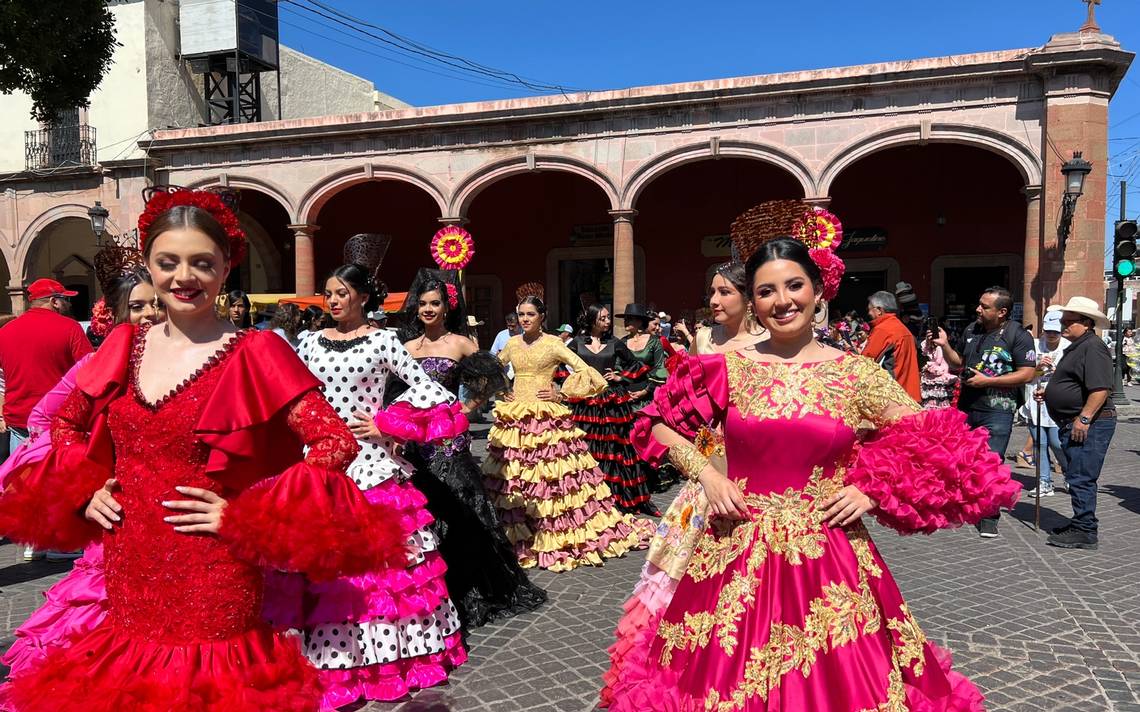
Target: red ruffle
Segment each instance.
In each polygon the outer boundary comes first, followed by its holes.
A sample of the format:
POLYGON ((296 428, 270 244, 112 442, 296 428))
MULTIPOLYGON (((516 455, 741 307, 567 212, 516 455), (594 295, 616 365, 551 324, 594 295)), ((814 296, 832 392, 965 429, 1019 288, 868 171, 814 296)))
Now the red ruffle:
POLYGON ((924 532, 976 523, 984 517, 994 515, 1001 507, 1012 508, 1018 499, 1022 487, 1011 479, 1009 470, 998 455, 989 450, 985 429, 970 429, 963 413, 955 409, 943 408, 910 415, 880 430, 860 450, 855 463, 847 472, 846 481, 880 503, 873 513, 881 523, 902 533, 924 532))
POLYGON ((236 555, 266 567, 304 573, 314 580, 323 580, 390 567, 404 567, 407 560, 404 533, 387 508, 371 505, 354 483, 345 476, 300 462, 278 476, 256 484, 229 502, 224 514, 220 535, 229 542, 236 555))
POLYGON ((654 424, 663 423, 687 438, 694 438, 701 425, 710 426, 723 417, 728 403, 728 384, 724 357, 720 355, 688 356, 680 363, 664 384, 655 390, 652 403, 640 412, 631 433, 631 441, 640 456, 651 465, 661 465, 667 454, 667 448, 654 438, 651 431, 654 424))
POLYGON ((107 622, 71 646, 53 651, 40 666, 12 678, 0 694, 0 705, 22 712, 163 712, 190 710, 197 712, 311 712, 317 708, 321 694, 317 671, 304 659, 297 644, 263 627, 227 640, 179 645, 133 640, 107 622))
POLYGON ((403 441, 429 443, 455 437, 467 431, 469 427, 468 420, 462 412, 462 406, 457 402, 441 404, 425 409, 416 407, 406 402, 397 402, 375 414, 374 421, 379 431, 403 441))
POLYGON ((83 511, 94 494, 112 475, 107 469, 86 458, 87 444, 73 444, 54 447, 43 460, 18 468, 9 475, 7 488, 0 498, 0 532, 15 541, 49 549, 74 550, 82 548, 101 535, 102 528, 83 517, 83 511))

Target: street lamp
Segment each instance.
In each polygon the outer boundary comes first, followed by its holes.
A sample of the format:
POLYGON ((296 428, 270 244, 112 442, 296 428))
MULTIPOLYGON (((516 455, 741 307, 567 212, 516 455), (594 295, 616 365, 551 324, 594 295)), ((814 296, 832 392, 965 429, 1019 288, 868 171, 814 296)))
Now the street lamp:
POLYGON ((92 230, 96 236, 97 241, 101 241, 103 235, 105 231, 107 219, 109 215, 109 211, 101 205, 101 201, 95 201, 95 205, 87 210, 91 223, 92 230))
POLYGON ((1092 164, 1082 158, 1082 152, 1077 151, 1073 153, 1073 158, 1065 163, 1061 169, 1065 182, 1065 190, 1063 198, 1061 218, 1058 228, 1058 238, 1060 250, 1063 253, 1066 242, 1071 232, 1071 223, 1075 212, 1077 200, 1083 195, 1085 178, 1092 171, 1092 164))

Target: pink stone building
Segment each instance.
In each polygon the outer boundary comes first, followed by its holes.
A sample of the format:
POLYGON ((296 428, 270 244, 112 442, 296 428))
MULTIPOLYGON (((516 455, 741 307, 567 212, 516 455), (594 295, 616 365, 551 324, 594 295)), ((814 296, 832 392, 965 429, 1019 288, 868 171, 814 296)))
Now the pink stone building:
POLYGON ((0 224, 13 304, 28 279, 28 250, 61 220, 86 216, 86 207, 99 199, 119 225, 132 225, 142 207, 139 190, 149 182, 239 188, 253 249, 236 280, 249 291, 313 294, 340 258, 343 241, 356 232, 381 232, 395 236, 382 274, 392 290, 403 290, 418 267, 429 264, 428 241, 441 224, 462 224, 475 235, 477 254, 467 272, 471 301, 488 334, 499 328, 519 283, 544 281, 553 322, 569 321, 584 301, 649 301, 673 313, 699 308, 711 269, 728 258, 725 236, 735 215, 764 200, 797 196, 828 207, 840 216, 853 240, 844 254, 850 275, 835 307, 863 309, 865 294, 907 280, 935 316, 970 314, 979 292, 994 283, 1007 284, 1022 305, 1025 322, 1036 322, 1044 305, 1074 295, 1102 296, 1109 103, 1134 56, 1093 25, 1034 48, 591 93, 369 112, 199 128, 160 130, 139 144, 146 155, 134 164, 56 180, 9 174, 0 183, 26 191, 18 206, 0 197, 0 224), (1093 164, 1063 254, 1058 247, 1057 223, 1064 191, 1061 167, 1078 150, 1093 164))

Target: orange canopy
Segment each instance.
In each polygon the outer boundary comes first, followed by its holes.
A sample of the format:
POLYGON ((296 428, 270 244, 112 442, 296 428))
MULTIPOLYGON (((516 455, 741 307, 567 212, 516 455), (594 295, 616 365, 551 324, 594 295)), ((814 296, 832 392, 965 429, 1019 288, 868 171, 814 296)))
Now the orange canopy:
MULTIPOLYGON (((282 298, 278 300, 279 304, 291 303, 302 307, 315 306, 323 310, 327 311, 327 307, 325 303, 325 299, 323 295, 315 295, 311 296, 302 296, 282 298)), ((383 309, 386 313, 390 313, 398 311, 403 308, 407 293, 405 292, 394 292, 388 294, 383 304, 383 309)))

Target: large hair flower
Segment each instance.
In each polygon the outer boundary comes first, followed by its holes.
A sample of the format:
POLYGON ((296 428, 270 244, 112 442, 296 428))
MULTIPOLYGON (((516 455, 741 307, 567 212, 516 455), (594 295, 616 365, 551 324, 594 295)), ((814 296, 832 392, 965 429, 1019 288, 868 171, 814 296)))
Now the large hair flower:
POLYGON ((178 189, 174 189, 150 191, 145 208, 138 221, 140 249, 145 252, 151 225, 160 214, 174 207, 185 205, 197 207, 206 211, 219 223, 226 233, 230 249, 230 257, 229 262, 231 267, 238 265, 245 257, 247 245, 246 236, 235 213, 218 194, 208 191, 178 189))
POLYGON ((90 324, 90 330, 93 335, 101 338, 107 336, 114 326, 114 315, 106 303, 105 299, 101 298, 92 306, 92 314, 90 324))
POLYGON ((448 306, 452 310, 457 309, 459 305, 458 296, 458 289, 453 283, 447 283, 446 287, 448 306))
POLYGON ((822 297, 826 302, 834 299, 838 292, 842 278, 845 272, 845 263, 830 248, 814 248, 808 251, 812 259, 820 269, 823 283, 822 297))

